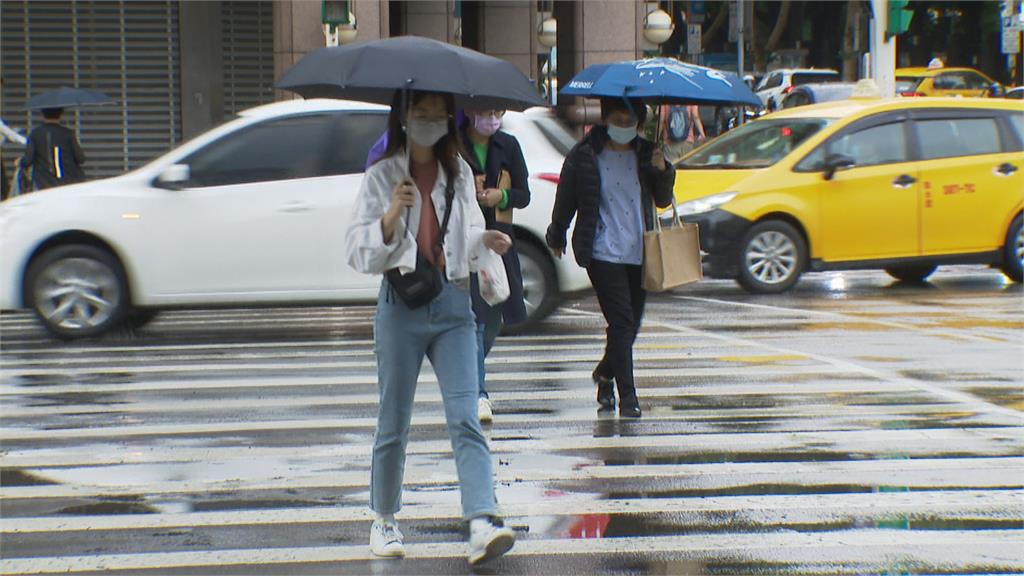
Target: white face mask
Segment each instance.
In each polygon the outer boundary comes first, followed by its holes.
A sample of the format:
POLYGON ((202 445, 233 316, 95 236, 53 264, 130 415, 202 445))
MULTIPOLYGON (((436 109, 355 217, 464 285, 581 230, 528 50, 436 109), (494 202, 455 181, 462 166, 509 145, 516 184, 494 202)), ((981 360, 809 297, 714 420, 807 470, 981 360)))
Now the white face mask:
POLYGON ((427 147, 432 147, 442 138, 448 134, 448 122, 443 120, 435 121, 429 121, 410 119, 406 131, 409 138, 415 143, 420 146, 427 147))
POLYGON ((607 124, 607 130, 608 134, 611 139, 618 144, 623 145, 630 143, 637 137, 638 124, 634 124, 628 127, 621 127, 610 124, 607 124))

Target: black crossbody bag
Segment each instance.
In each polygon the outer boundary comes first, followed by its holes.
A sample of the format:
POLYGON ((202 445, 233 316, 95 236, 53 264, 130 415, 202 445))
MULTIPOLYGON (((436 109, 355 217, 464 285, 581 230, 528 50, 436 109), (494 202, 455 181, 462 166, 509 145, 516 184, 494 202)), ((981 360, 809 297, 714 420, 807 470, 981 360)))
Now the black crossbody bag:
MULTIPOLYGON (((395 294, 411 309, 420 307, 430 302, 440 294, 443 288, 442 270, 429 262, 417 248, 416 255, 416 268, 408 274, 402 274, 397 267, 387 270, 385 275, 395 294)), ((445 195, 446 201, 446 206, 437 246, 438 252, 443 253, 443 244, 451 213, 454 197, 454 182, 452 177, 446 174, 447 180, 445 195)), ((411 207, 407 216, 406 229, 403 235, 403 242, 410 226, 411 207)))

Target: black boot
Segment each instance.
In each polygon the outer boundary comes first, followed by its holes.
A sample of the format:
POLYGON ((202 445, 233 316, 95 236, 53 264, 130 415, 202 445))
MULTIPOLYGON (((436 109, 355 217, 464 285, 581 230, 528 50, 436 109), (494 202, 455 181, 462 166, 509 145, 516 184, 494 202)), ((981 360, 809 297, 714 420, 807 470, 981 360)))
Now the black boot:
POLYGON ((597 386, 597 400, 602 410, 607 409, 614 409, 615 405, 614 384, 614 380, 601 374, 599 366, 592 374, 592 378, 597 386))
POLYGON ((631 386, 626 390, 624 386, 620 385, 619 394, 620 401, 619 410, 620 417, 636 418, 640 418, 642 415, 638 399, 635 388, 631 386))

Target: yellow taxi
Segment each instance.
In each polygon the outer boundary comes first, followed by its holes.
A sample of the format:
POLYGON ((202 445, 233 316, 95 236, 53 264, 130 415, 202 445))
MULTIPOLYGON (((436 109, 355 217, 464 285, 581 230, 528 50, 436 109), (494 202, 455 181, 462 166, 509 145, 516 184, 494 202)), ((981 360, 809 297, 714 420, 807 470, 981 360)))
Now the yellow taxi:
MULTIPOLYGON (((679 212, 686 221, 698 222, 706 272, 710 277, 733 278, 751 292, 776 293, 790 289, 805 271, 880 268, 902 281, 923 281, 940 265, 974 263, 998 266, 1012 280, 1021 282, 1024 251, 1022 212, 1024 198, 1024 103, 1005 99, 894 98, 838 101, 783 110, 746 124, 696 149, 678 163, 675 190, 679 212)), ((671 209, 660 217, 670 219, 671 209)))
POLYGON ((970 68, 942 67, 929 66, 931 67, 913 67, 896 69, 895 73, 896 87, 896 93, 901 96, 942 96, 983 97, 989 95, 991 89, 996 82, 981 72, 970 68))

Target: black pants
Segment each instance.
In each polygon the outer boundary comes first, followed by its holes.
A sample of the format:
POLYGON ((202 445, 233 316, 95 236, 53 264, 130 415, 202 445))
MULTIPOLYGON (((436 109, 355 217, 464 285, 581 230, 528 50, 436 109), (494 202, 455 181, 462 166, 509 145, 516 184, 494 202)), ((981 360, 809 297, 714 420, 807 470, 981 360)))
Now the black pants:
POLYGON ((630 399, 636 396, 634 381, 632 348, 640 327, 645 305, 646 293, 642 286, 642 269, 641 265, 617 264, 593 259, 587 269, 601 309, 608 325, 605 353, 596 370, 598 374, 615 379, 620 399, 630 399))

